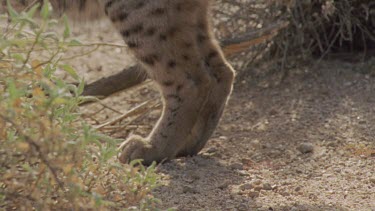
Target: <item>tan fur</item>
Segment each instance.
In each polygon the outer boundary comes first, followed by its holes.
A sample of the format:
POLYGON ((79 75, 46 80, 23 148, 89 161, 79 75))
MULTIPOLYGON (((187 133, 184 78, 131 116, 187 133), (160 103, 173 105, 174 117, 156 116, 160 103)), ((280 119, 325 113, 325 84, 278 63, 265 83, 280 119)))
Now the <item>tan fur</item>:
POLYGON ((158 86, 162 95, 164 104, 162 114, 158 122, 148 137, 144 138, 137 136, 131 137, 121 145, 120 161, 126 163, 135 159, 143 159, 145 164, 149 164, 154 161, 159 162, 165 159, 172 159, 179 156, 195 155, 202 149, 218 124, 232 87, 235 72, 225 59, 213 35, 209 21, 209 0, 77 0, 53 0, 52 4, 60 11, 66 10, 73 14, 98 14, 104 10, 134 54, 145 68, 150 78, 154 80, 158 86))

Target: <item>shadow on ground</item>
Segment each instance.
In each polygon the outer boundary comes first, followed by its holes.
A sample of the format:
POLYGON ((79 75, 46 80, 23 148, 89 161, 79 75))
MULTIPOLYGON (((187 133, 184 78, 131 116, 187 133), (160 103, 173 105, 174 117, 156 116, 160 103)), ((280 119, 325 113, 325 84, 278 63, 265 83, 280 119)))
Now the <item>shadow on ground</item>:
POLYGON ((368 210, 375 207, 375 194, 372 190, 375 186, 373 179, 375 148, 375 78, 352 71, 354 65, 330 62, 321 65, 312 70, 290 76, 284 83, 279 86, 265 89, 254 86, 239 87, 234 93, 219 128, 206 147, 199 156, 172 161, 159 167, 159 171, 164 175, 164 185, 155 191, 156 196, 161 198, 165 207, 174 207, 180 210, 368 210), (298 150, 303 144, 314 147, 312 153, 298 150))

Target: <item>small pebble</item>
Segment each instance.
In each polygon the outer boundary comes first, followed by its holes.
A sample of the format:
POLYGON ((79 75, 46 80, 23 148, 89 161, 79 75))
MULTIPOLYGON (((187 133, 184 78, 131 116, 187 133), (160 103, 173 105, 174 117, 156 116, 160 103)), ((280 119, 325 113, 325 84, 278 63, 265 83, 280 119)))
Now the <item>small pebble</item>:
POLYGON ((313 152, 314 148, 314 146, 310 143, 301 143, 297 148, 297 150, 304 154, 310 153, 313 152))
POLYGON ((239 176, 249 176, 249 173, 247 171, 243 170, 239 170, 238 173, 239 176))
POLYGON ((281 195, 285 197, 288 196, 290 196, 290 193, 286 192, 280 192, 281 195))
POLYGON ((257 180, 252 183, 253 186, 257 186, 261 185, 262 181, 261 180, 257 180))
POLYGON ((224 182, 217 187, 220 189, 226 189, 229 185, 230 184, 229 181, 226 181, 224 182))
POLYGON ((303 171, 299 169, 298 170, 297 168, 296 173, 301 174, 303 173, 303 171))
POLYGON ((266 190, 272 190, 273 189, 271 185, 272 184, 266 183, 264 184, 263 185, 263 189, 266 190))
POLYGON ((194 194, 199 192, 197 189, 192 186, 186 185, 182 188, 183 193, 193 193, 194 194))
POLYGON ((291 211, 298 211, 298 208, 293 206, 290 210, 291 211))
POLYGON ((335 142, 331 142, 326 145, 329 147, 336 147, 337 144, 335 142))
POLYGON ((219 139, 220 140, 224 141, 228 140, 228 137, 224 136, 220 136, 219 139))
POLYGON ((253 185, 248 183, 247 183, 245 184, 244 184, 239 187, 240 189, 240 190, 244 191, 245 190, 249 190, 253 188, 253 185))
POLYGON ((255 191, 252 191, 248 193, 248 196, 252 198, 259 197, 260 193, 255 191))
POLYGON ((205 152, 210 153, 214 153, 218 151, 217 148, 213 147, 210 148, 205 152))
POLYGON ((248 205, 244 203, 241 203, 241 204, 237 206, 237 210, 242 211, 248 211, 249 209, 248 205))
POLYGON ((230 168, 234 170, 243 170, 243 165, 240 163, 234 163, 230 165, 230 168))
POLYGON ((263 188, 262 186, 255 186, 254 189, 254 191, 260 192, 263 188))

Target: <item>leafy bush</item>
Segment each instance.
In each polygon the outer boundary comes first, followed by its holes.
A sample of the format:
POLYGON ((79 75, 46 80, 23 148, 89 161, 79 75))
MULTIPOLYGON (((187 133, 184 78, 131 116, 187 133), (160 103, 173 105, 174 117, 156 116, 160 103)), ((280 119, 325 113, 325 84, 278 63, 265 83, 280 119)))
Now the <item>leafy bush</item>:
POLYGON ((308 59, 312 55, 323 57, 332 52, 358 52, 368 53, 367 50, 375 48, 375 33, 374 29, 375 23, 375 3, 365 0, 319 0, 317 1, 291 1, 287 4, 275 4, 276 6, 270 10, 279 15, 274 15, 275 20, 284 19, 290 23, 288 28, 281 33, 274 41, 275 44, 271 56, 273 57, 277 54, 281 54, 281 57, 291 56, 294 60, 296 55, 301 55, 308 59))
POLYGON ((217 0, 213 12, 216 22, 216 31, 219 37, 237 37, 242 34, 255 34, 263 35, 264 29, 272 29, 275 36, 265 39, 260 39, 264 42, 252 46, 246 51, 231 58, 235 65, 235 69, 239 71, 236 79, 240 81, 248 77, 251 82, 259 81, 268 84, 279 84, 287 75, 292 68, 321 60, 327 58, 336 58, 358 62, 365 61, 372 56, 375 48, 375 1, 363 0, 248 0, 217 0), (355 53, 360 56, 353 56, 347 53, 355 53), (267 80, 271 75, 273 80, 267 80))
POLYGON ((135 162, 128 166, 119 165, 114 158, 117 153, 117 147, 118 141, 98 133, 82 120, 78 105, 87 99, 80 96, 84 87, 83 82, 73 68, 63 63, 64 59, 64 54, 72 46, 76 46, 80 43, 69 38, 70 31, 66 18, 64 32, 60 34, 56 33, 50 29, 59 22, 50 18, 51 8, 46 1, 41 8, 37 5, 19 14, 9 6, 10 22, 6 23, 7 16, 1 17, 1 22, 8 26, 1 28, 2 32, 0 36, 0 209, 35 209, 39 210, 52 209, 104 209, 135 208, 145 210, 153 208, 158 202, 150 193, 153 188, 157 186, 157 177, 154 165, 147 169, 135 162), (72 85, 57 77, 57 70, 64 70, 80 83, 78 87, 72 85), (40 13, 40 20, 36 21, 33 16, 40 13))

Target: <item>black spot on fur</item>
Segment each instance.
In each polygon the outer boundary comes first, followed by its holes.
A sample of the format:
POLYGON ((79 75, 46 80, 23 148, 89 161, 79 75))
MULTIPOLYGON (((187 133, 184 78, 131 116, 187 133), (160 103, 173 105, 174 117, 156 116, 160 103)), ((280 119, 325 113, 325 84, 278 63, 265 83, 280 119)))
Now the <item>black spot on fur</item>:
POLYGON ((124 37, 128 37, 132 35, 132 34, 136 34, 141 33, 144 29, 143 24, 137 24, 126 30, 121 31, 121 35, 124 37))
POLYGON ((174 99, 178 102, 182 102, 182 99, 179 95, 175 94, 170 94, 166 96, 168 97, 166 98, 174 99))
POLYGON ((176 6, 176 10, 179 12, 181 12, 183 8, 183 4, 182 3, 178 3, 176 6))
POLYGON ((175 123, 173 121, 169 121, 171 122, 168 122, 167 126, 171 126, 175 123))
POLYGON ((218 84, 219 83, 221 82, 221 79, 217 73, 214 73, 213 76, 216 80, 218 84))
POLYGON ((124 30, 120 32, 123 37, 129 37, 130 35, 130 31, 128 30, 124 30))
POLYGON ((177 92, 181 91, 181 90, 183 87, 183 85, 181 84, 177 86, 176 90, 177 92))
POLYGON ((206 41, 208 38, 208 37, 202 34, 198 34, 197 37, 197 39, 198 43, 202 43, 206 41))
POLYGON ((168 109, 173 115, 173 117, 176 117, 177 113, 178 113, 179 107, 174 107, 176 108, 168 108, 168 109))
POLYGON ((198 25, 198 29, 203 30, 205 30, 207 27, 205 23, 203 22, 199 22, 198 25))
POLYGON ((164 84, 163 85, 167 87, 173 86, 174 84, 174 82, 172 81, 166 81, 162 83, 164 84))
POLYGON ((168 61, 168 64, 167 64, 169 68, 175 68, 177 65, 176 61, 172 60, 168 61))
POLYGON ((119 21, 123 21, 127 19, 129 15, 127 14, 129 13, 123 12, 119 15, 118 19, 119 21))
POLYGON ((186 54, 182 55, 182 57, 185 61, 189 61, 190 59, 191 58, 187 55, 186 54))
POLYGON ((134 26, 130 29, 131 33, 137 34, 138 33, 142 32, 144 28, 143 29, 143 24, 138 24, 134 26))
POLYGON ((108 10, 112 7, 114 3, 118 2, 120 0, 111 0, 107 2, 104 7, 105 11, 105 14, 108 15, 108 10))
POLYGON ((142 58, 141 59, 142 62, 151 66, 156 65, 154 64, 160 60, 160 59, 158 55, 154 54, 151 54, 142 58))
POLYGON ((149 28, 145 31, 145 35, 148 36, 153 36, 156 32, 156 28, 152 27, 150 28, 149 28))
POLYGON ((161 16, 165 14, 166 12, 167 11, 163 8, 157 8, 153 10, 150 12, 151 17, 152 16, 161 16))
POLYGON ((163 33, 159 35, 159 40, 162 41, 166 41, 167 39, 167 35, 163 33))
POLYGON ((208 55, 207 58, 207 59, 211 59, 218 56, 219 55, 217 51, 215 50, 211 50, 208 55))
POLYGON ((186 76, 186 77, 188 80, 192 80, 192 77, 190 73, 189 72, 185 72, 186 76))
POLYGON ((172 27, 170 27, 167 32, 167 36, 171 37, 175 36, 178 31, 179 31, 178 27, 174 26, 172 27))
POLYGON ((205 60, 205 64, 208 66, 210 66, 210 64, 211 60, 219 55, 219 53, 215 50, 211 50, 207 56, 206 56, 205 60))
POLYGON ((144 7, 145 5, 145 3, 141 1, 142 2, 137 3, 137 6, 136 4, 135 9, 140 9, 144 7))
POLYGON ((161 138, 166 138, 164 139, 168 138, 168 136, 162 133, 159 134, 163 137, 161 138))
POLYGON ((137 42, 129 41, 127 43, 128 47, 132 49, 140 47, 139 46, 139 44, 137 42))
POLYGON ((185 48, 190 48, 194 45, 192 43, 188 42, 183 42, 182 46, 185 48))

